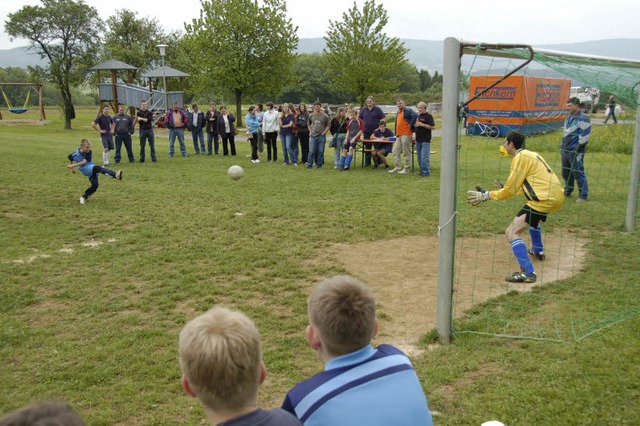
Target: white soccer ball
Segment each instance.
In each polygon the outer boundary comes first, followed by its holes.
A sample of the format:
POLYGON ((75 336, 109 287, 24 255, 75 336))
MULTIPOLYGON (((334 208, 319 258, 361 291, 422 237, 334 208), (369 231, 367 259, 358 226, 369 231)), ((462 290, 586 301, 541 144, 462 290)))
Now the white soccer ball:
POLYGON ((227 172, 228 176, 233 180, 237 180, 243 177, 244 175, 244 171, 242 167, 238 165, 233 165, 231 166, 230 166, 227 172))

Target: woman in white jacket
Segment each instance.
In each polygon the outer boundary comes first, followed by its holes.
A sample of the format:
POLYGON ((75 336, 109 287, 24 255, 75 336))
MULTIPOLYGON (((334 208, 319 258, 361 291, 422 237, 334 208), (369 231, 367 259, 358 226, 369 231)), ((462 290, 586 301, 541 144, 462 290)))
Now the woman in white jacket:
POLYGON ((267 152, 268 162, 277 162, 277 145, 278 123, 278 113, 274 106, 274 102, 267 102, 266 106, 267 108, 263 115, 262 130, 265 136, 264 137, 267 147, 267 152))

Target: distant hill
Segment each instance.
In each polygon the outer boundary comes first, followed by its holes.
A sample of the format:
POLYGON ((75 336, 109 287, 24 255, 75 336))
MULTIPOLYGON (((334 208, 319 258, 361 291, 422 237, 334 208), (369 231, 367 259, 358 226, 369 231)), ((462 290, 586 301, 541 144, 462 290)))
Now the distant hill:
MULTIPOLYGON (((601 56, 640 60, 640 38, 634 39, 614 39, 590 41, 575 43, 540 45, 532 46, 542 49, 601 56)), ((409 50, 408 59, 418 68, 442 72, 443 66, 443 41, 439 41, 408 39, 401 39, 409 50)), ((306 53, 321 52, 326 45, 324 38, 308 38, 299 40, 298 53, 306 53)))
MULTIPOLYGON (((577 43, 538 45, 533 47, 545 49, 584 54, 632 59, 640 60, 640 38, 634 39, 615 39, 588 41, 577 43)), ((443 64, 443 41, 407 39, 401 39, 409 50, 408 58, 417 68, 442 72, 443 64)), ((46 61, 42 60, 38 55, 28 52, 24 46, 7 50, 0 50, 0 67, 7 67, 11 66, 25 68, 29 65, 45 65, 46 61)), ((303 38, 299 40, 297 53, 320 53, 326 45, 324 38, 303 38)))
POLYGON ((28 51, 26 47, 18 47, 12 49, 0 50, 0 67, 4 68, 11 67, 18 67, 26 69, 29 66, 35 66, 37 65, 44 66, 48 63, 38 55, 28 51))
POLYGON ((535 46, 544 49, 586 54, 600 56, 640 60, 640 37, 633 39, 614 39, 590 41, 577 43, 565 44, 556 44, 535 46))

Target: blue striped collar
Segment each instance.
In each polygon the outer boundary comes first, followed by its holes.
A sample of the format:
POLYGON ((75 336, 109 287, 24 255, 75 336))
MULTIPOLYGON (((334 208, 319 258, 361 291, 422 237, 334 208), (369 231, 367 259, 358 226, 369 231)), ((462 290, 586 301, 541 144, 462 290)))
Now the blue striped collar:
POLYGON ((325 371, 343 367, 359 363, 364 361, 372 357, 376 353, 376 349, 370 344, 363 348, 354 352, 348 354, 342 355, 332 359, 325 364, 325 371))

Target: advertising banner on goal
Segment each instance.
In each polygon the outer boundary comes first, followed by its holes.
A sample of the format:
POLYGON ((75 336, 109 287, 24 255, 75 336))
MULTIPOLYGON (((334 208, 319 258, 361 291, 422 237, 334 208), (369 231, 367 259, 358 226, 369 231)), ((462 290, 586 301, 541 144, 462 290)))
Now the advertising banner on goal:
MULTIPOLYGON (((570 94, 571 79, 548 78, 516 75, 510 76, 469 104, 468 134, 474 134, 482 131, 482 125, 491 125, 500 128, 500 135, 504 135, 510 130, 516 130, 526 134, 548 132, 562 127, 567 114, 565 106, 570 94), (474 125, 478 121, 480 126, 474 125)), ((503 77, 501 76, 470 76, 469 98, 472 98, 503 77)))

